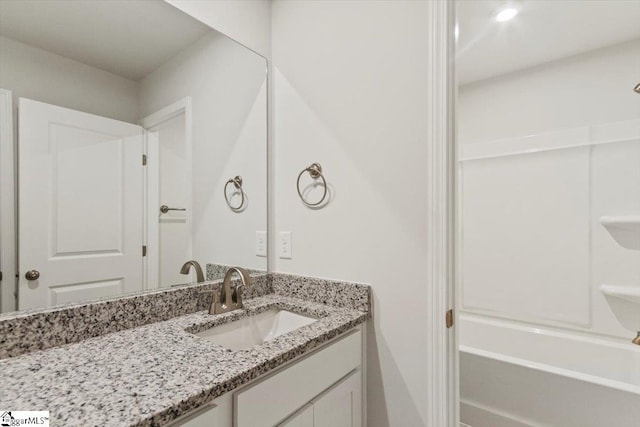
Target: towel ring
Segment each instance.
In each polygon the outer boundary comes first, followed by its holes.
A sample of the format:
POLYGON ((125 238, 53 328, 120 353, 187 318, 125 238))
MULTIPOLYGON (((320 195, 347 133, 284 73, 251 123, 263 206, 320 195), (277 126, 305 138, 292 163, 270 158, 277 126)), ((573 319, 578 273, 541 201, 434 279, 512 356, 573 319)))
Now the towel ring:
POLYGON ((241 176, 237 176, 229 179, 226 183, 224 187, 224 192, 225 200, 228 206, 234 211, 238 211, 244 206, 245 200, 245 196, 244 192, 242 188, 243 180, 241 176), (241 200, 239 205, 235 206, 232 205, 227 192, 227 188, 229 184, 233 184, 236 189, 239 190, 241 196, 241 200))
POLYGON ((328 193, 326 180, 322 173, 322 166, 318 163, 314 163, 309 166, 300 172, 297 178, 297 191, 299 196, 305 205, 312 207, 320 205, 325 199, 328 193), (315 180, 321 178, 323 182, 324 191, 322 197, 318 202, 312 203, 308 202, 304 197, 300 189, 300 180, 302 176, 307 171, 311 177, 315 180))

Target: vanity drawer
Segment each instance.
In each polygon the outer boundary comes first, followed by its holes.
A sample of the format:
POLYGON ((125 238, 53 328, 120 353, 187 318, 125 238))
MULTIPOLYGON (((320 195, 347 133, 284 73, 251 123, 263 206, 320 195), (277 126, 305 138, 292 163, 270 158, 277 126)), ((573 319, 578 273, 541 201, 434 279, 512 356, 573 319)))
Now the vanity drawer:
POLYGON ((362 364, 362 334, 359 329, 352 333, 307 356, 278 372, 241 391, 234 394, 234 426, 239 427, 271 426, 275 425, 294 413, 362 364))

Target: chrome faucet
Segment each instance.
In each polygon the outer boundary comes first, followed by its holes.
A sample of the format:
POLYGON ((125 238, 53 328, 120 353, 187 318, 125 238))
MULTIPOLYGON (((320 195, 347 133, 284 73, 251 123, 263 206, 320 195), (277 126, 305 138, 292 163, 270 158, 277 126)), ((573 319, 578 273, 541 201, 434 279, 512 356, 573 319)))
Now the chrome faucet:
POLYGON ((231 267, 226 271, 220 291, 213 290, 201 291, 204 293, 212 293, 213 297, 211 305, 210 304, 209 314, 219 314, 228 312, 234 310, 243 308, 242 295, 242 289, 246 287, 250 287, 252 284, 251 278, 249 274, 245 269, 238 267, 231 267), (242 283, 236 286, 232 286, 231 279, 233 273, 238 273, 242 283))
POLYGON ((190 260, 183 264, 183 265, 180 270, 180 273, 185 275, 189 274, 190 268, 193 266, 196 271, 196 281, 199 282, 205 282, 204 278, 203 271, 200 265, 197 261, 193 260, 190 260))

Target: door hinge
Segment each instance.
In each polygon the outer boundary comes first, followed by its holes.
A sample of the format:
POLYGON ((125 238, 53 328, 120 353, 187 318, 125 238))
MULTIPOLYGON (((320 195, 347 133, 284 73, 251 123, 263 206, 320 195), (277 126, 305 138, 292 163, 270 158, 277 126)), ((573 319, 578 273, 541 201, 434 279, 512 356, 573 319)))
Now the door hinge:
POLYGON ((146 257, 147 253, 147 247, 148 246, 144 245, 142 247, 142 256, 145 257, 146 257))
POLYGON ((142 165, 145 166, 147 165, 147 156, 148 155, 144 154, 142 156, 142 165))
POLYGON ((3 275, 1 270, 0 273, 0 281, 2 281, 3 275))
POLYGON ((449 309, 446 313, 446 326, 447 328, 451 328, 453 326, 454 322, 454 316, 453 309, 449 309))

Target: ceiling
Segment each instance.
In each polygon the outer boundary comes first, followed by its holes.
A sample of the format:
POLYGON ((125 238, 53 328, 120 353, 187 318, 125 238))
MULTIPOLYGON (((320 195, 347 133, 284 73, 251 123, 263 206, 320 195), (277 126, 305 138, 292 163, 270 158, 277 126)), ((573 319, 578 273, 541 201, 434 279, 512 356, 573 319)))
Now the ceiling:
POLYGON ((533 0, 511 1, 479 0, 457 0, 458 36, 456 64, 460 84, 467 84, 604 47, 640 38, 640 0, 533 0), (509 4, 519 9, 519 14, 510 21, 499 23, 494 20, 495 11, 509 4))
POLYGON ((161 0, 96 0, 86 1, 64 0, 0 0, 0 34, 13 39, 136 81, 142 78, 212 29, 161 0))

